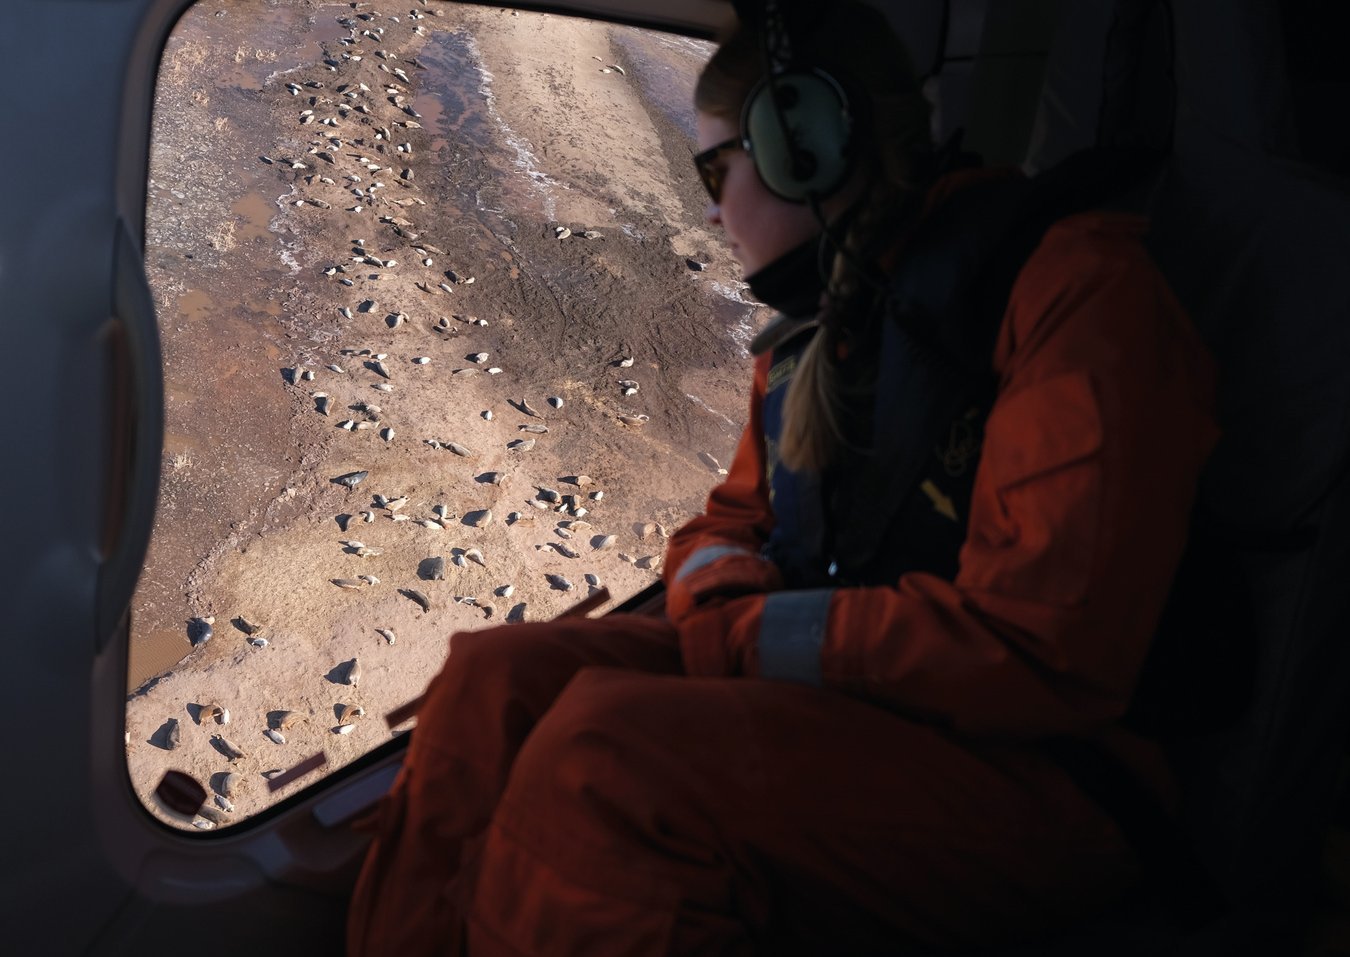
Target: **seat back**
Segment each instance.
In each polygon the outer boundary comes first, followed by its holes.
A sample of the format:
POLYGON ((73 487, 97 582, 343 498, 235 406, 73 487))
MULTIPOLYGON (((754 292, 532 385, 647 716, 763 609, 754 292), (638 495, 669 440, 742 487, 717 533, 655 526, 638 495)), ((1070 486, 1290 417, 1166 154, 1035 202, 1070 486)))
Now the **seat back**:
POLYGON ((1176 736, 1168 743, 1186 797, 1183 830, 1230 905, 1224 917, 1189 935, 1162 921, 1147 931, 1113 927, 1113 951, 1102 936, 1092 941, 1097 953, 1288 953, 1290 928, 1316 892, 1318 846, 1330 817, 1350 719, 1350 376, 1350 282, 1345 265, 1346 237, 1350 235, 1350 189, 1334 141, 1296 128, 1284 26, 1297 21, 1301 38, 1310 35, 1307 0, 1102 0, 1066 5, 1027 162, 1029 169, 1044 169, 1078 148, 1095 144, 1155 145, 1170 151, 1163 173, 1140 203, 1153 219, 1148 246, 1219 363, 1218 413, 1223 436, 1201 480, 1195 538, 1205 549, 1201 575, 1180 575, 1177 587, 1202 612, 1195 627, 1212 632, 1198 646, 1214 663, 1171 691, 1204 700, 1207 682, 1229 680, 1245 639, 1255 647, 1255 672, 1239 715, 1220 731, 1176 736), (1245 629, 1227 613, 1241 600, 1245 629), (1304 142, 1317 145, 1310 162, 1299 150, 1304 142))
POLYGON ((1350 284, 1344 272, 1345 237, 1350 235, 1350 182, 1299 159, 1285 79, 1280 9, 1275 2, 1191 1, 1175 9, 1178 103, 1173 159, 1154 199, 1151 250, 1220 363, 1219 418, 1225 433, 1203 477, 1198 506, 1226 542, 1231 594, 1249 605, 1258 661, 1250 704, 1235 727, 1224 733, 1175 742, 1175 758, 1186 785, 1189 831, 1239 911, 1293 913, 1310 895, 1317 843, 1328 820, 1350 707, 1350 458, 1350 284))

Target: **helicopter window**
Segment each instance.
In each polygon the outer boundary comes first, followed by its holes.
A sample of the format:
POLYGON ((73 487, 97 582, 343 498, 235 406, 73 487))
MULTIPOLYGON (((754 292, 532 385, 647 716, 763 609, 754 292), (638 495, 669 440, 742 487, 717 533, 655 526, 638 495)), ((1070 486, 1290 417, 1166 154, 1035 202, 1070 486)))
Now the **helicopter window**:
MULTIPOLYGON (((145 800, 167 769, 183 770, 207 787, 212 806, 193 822, 203 829, 244 819, 273 801, 266 779, 322 752, 331 772, 391 738, 383 716, 418 695, 442 664, 451 632, 553 617, 606 588, 609 609, 658 579, 666 534, 699 509, 739 437, 749 379, 748 333, 762 317, 748 302, 719 236, 703 222, 704 195, 692 165, 692 81, 711 47, 699 41, 581 19, 420 0, 383 13, 361 6, 254 0, 190 8, 167 41, 157 83, 148 183, 146 261, 161 327, 167 428, 156 529, 132 609, 127 750, 134 785, 145 800)), ((310 774, 277 794, 282 798, 316 779, 310 774)))

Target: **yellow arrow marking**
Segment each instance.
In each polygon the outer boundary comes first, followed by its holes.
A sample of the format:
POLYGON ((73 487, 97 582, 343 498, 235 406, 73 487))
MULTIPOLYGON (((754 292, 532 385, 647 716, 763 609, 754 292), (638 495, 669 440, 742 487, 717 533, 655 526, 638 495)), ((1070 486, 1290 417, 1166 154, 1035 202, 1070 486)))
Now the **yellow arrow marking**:
POLYGON ((956 511, 953 500, 942 493, 940 489, 929 479, 925 479, 921 484, 920 489, 930 498, 936 511, 940 514, 955 522, 959 520, 956 511))

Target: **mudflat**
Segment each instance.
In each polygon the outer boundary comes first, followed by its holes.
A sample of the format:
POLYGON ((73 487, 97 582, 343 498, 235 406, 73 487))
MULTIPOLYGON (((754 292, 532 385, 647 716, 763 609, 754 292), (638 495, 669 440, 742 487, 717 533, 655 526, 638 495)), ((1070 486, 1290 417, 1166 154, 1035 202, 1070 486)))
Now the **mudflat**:
POLYGON ((168 427, 156 530, 133 609, 126 752, 136 791, 146 799, 166 768, 183 770, 220 794, 215 817, 228 824, 272 802, 265 776, 322 752, 332 770, 390 738, 382 715, 418 695, 443 663, 452 633, 553 617, 603 586, 619 601, 657 579, 666 535, 698 510, 733 452, 745 414, 751 366, 743 345, 763 313, 741 298, 737 272, 717 234, 703 223, 704 197, 692 168, 692 84, 707 44, 557 16, 431 2, 389 12, 296 0, 254 0, 222 8, 200 3, 181 20, 163 55, 156 105, 147 214, 147 266, 162 326, 168 427))

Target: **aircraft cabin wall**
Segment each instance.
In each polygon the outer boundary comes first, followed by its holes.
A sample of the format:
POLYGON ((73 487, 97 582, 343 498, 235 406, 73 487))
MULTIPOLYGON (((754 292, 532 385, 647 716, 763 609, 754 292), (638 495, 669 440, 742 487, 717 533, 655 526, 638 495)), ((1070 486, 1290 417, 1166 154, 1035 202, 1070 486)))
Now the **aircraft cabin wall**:
MULTIPOLYGON (((236 952, 239 946, 337 949, 345 887, 362 844, 332 822, 346 822, 330 802, 350 796, 357 807, 380 791, 397 761, 396 744, 260 816, 236 835, 173 832, 151 820, 128 782, 123 742, 127 674, 126 609, 150 531, 162 437, 163 404, 158 322, 150 306, 138 252, 144 236, 152 101, 161 50, 187 0, 8 0, 6 11, 18 31, 0 65, 17 136, 6 152, 8 211, 0 246, 0 319, 10 353, 11 445, 0 479, 9 519, 8 547, 0 550, 0 625, 11 667, 3 713, 11 717, 10 775, 0 811, 7 846, 3 914, 12 942, 37 953, 114 952, 171 940, 200 952, 236 952), (120 340, 130 349, 120 367, 113 349, 120 340), (118 378, 128 386, 124 404, 115 399, 118 378)), ((919 3, 880 3, 914 38, 917 65, 932 64, 938 135, 969 126, 965 146, 994 163, 1047 165, 1096 137, 1096 88, 1072 81, 1038 114, 1044 91, 1091 68, 1089 60, 1068 61, 1058 32, 1067 23, 1100 27, 1109 4, 1043 0, 956 0, 919 3)), ((572 5, 581 11, 708 34, 727 4, 705 0, 664 3, 623 2, 572 5)), ((1248 132, 1264 144, 1275 124, 1248 132)), ((1208 90, 1206 103, 1222 103, 1224 91, 1208 90)), ((1200 91, 1204 76, 1181 77, 1200 91)), ((1222 21, 1212 5, 1204 16, 1222 21)))

